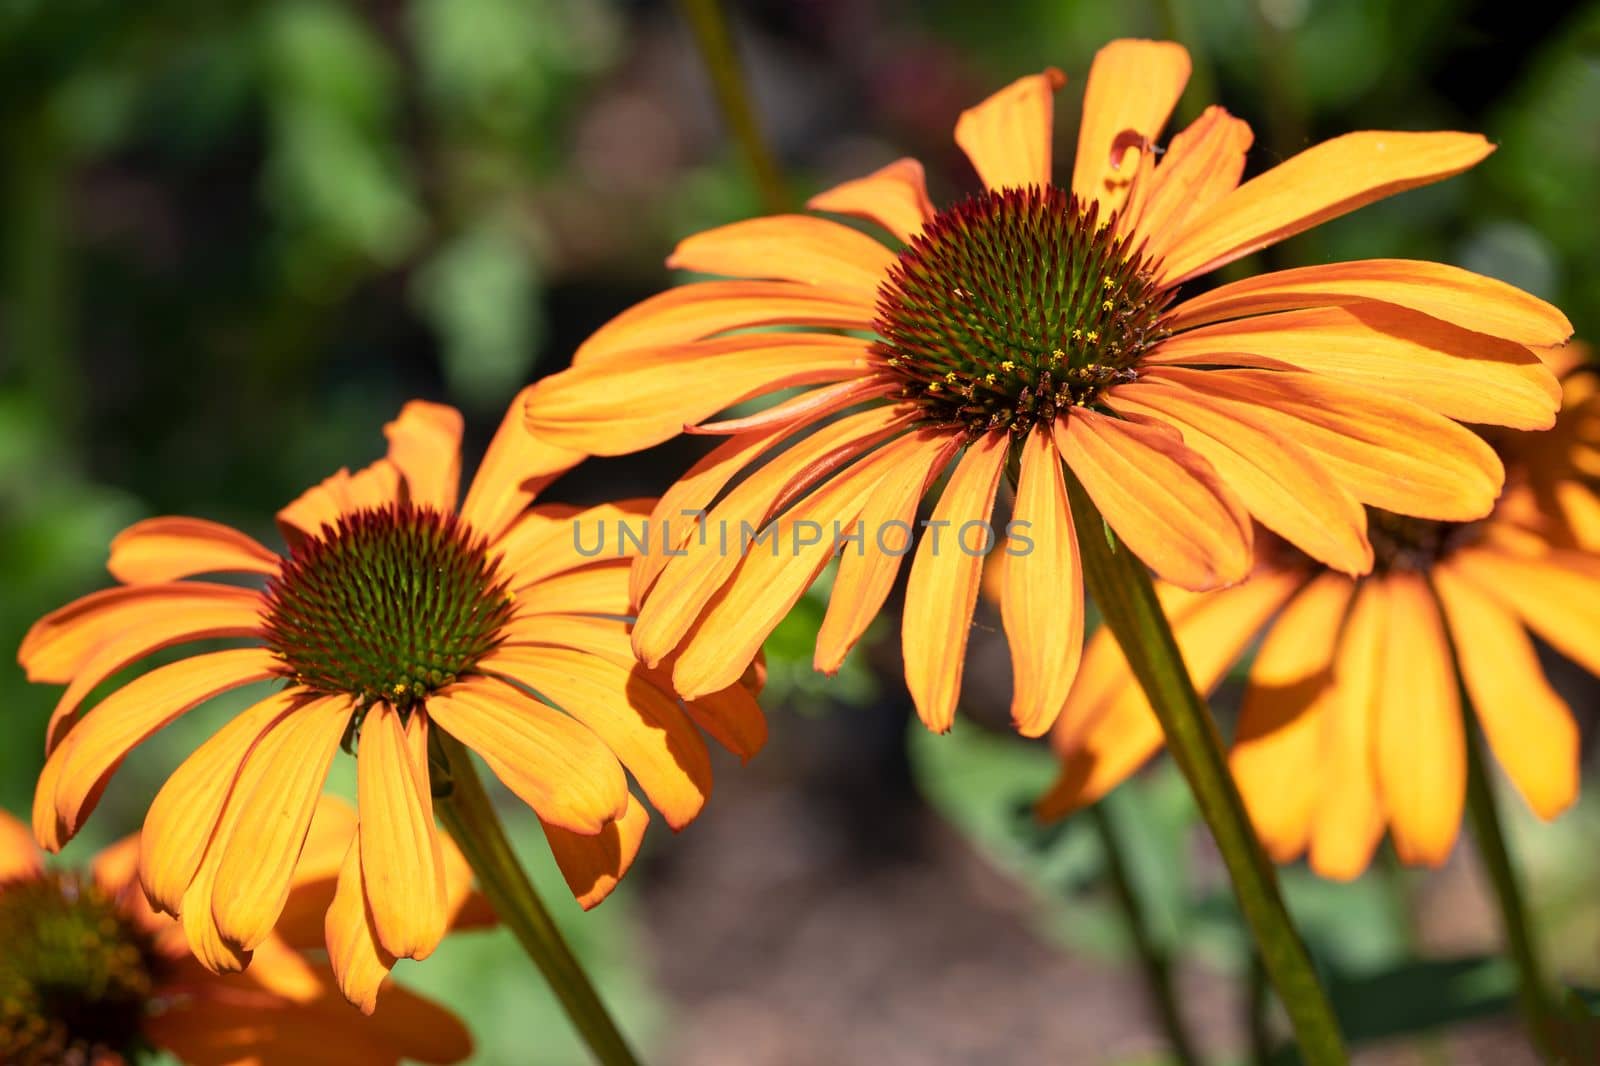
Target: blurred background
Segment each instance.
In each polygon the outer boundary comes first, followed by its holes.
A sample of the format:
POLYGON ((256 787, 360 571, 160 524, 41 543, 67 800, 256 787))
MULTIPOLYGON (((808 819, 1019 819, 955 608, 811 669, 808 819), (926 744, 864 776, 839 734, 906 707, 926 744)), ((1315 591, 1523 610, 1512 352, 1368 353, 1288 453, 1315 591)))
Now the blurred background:
MULTIPOLYGON (((380 426, 411 396, 447 401, 469 415, 469 466, 519 385, 560 369, 589 330, 672 281, 661 261, 678 237, 761 211, 761 196, 723 124, 682 12, 674 3, 583 0, 0 0, 0 644, 12 648, 39 614, 105 584, 106 543, 120 527, 154 513, 190 513, 234 524, 275 545, 270 515, 311 482, 381 454, 380 426)), ((707 813, 675 839, 658 824, 624 888, 587 916, 553 883, 549 896, 647 1060, 680 1064, 1069 1062, 1130 1064, 1167 1062, 1114 900, 1120 882, 1144 904, 1158 945, 1175 956, 1184 1014, 1215 1063, 1269 1060, 1278 1020, 1262 1006, 1222 871, 1173 770, 1160 760, 1106 805, 1129 847, 1119 883, 1083 818, 1042 831, 1026 809, 1054 771, 1044 749, 1005 735, 1010 673, 997 617, 980 613, 966 689, 968 720, 944 739, 913 728, 890 617, 829 685, 808 667, 822 602, 808 598, 770 642, 772 742, 748 767, 724 759, 707 813)), ((1589 339, 1600 334, 1600 6, 1427 0, 1028 0, 1018 3, 769 0, 729 4, 757 110, 793 200, 907 154, 923 159, 938 204, 977 187, 949 135, 958 112, 1018 75, 1059 64, 1071 79, 1057 102, 1058 160, 1069 159, 1084 72, 1096 47, 1115 36, 1174 36, 1193 52, 1196 70, 1178 119, 1218 101, 1256 127, 1252 173, 1323 138, 1360 128, 1451 128, 1486 132, 1500 150, 1469 175, 1368 208, 1270 251, 1262 268, 1372 255, 1434 258, 1509 280, 1559 304, 1589 339)), ((1492 903, 1466 838, 1443 870, 1409 873, 1383 853, 1360 882, 1334 886, 1291 867, 1285 887, 1364 1063, 1526 1062, 1492 903)), ((395 973, 452 1005, 476 1028, 482 1064, 558 1064, 585 1058, 508 935, 475 934, 395 973)), ((1600 795, 1548 826, 1505 804, 1549 963, 1570 986, 1600 986, 1600 795)), ((167 771, 244 698, 175 724, 134 755, 75 853, 131 830, 167 771)), ((26 811, 56 690, 30 686, 12 665, 0 670, 0 806, 26 811)), ((551 496, 583 502, 658 492, 699 453, 692 442, 579 468, 551 496)), ((1596 683, 1552 656, 1547 664, 1593 740, 1596 683)), ((531 814, 506 805, 529 862, 551 876, 531 814)), ((1225 726, 1238 694, 1230 684, 1216 701, 1225 726)))

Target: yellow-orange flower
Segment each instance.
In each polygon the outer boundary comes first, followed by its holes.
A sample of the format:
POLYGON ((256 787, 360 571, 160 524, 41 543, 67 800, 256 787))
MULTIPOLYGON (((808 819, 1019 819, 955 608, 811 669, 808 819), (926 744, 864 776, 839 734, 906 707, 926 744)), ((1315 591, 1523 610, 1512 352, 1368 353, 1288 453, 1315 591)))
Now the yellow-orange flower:
MULTIPOLYGON (((83 872, 46 867, 25 826, 0 811, 0 1062, 28 1066, 73 1062, 109 1066, 138 1061, 147 1047, 168 1052, 191 1066, 258 1063, 398 1065, 402 1060, 452 1064, 470 1056, 473 1042, 460 1021, 445 1008, 396 986, 387 990, 383 1007, 370 1019, 349 1011, 326 965, 312 963, 277 935, 262 941, 249 973, 216 975, 199 966, 189 952, 180 925, 151 909, 138 885, 138 836, 130 837, 100 853, 83 872)), ((333 875, 354 831, 354 813, 340 803, 322 806, 291 892, 297 903, 331 895, 333 875)))
POLYGON ((458 511, 461 416, 451 408, 413 401, 386 428, 388 456, 353 475, 341 470, 278 513, 288 550, 281 556, 231 528, 193 518, 157 518, 133 525, 114 540, 108 569, 121 583, 47 615, 29 631, 18 656, 33 680, 67 684, 48 729, 48 759, 36 790, 33 827, 40 844, 54 851, 80 829, 124 755, 172 720, 215 695, 256 682, 282 680, 284 687, 233 718, 172 773, 148 810, 139 877, 155 907, 181 917, 196 956, 216 971, 241 970, 278 921, 323 782, 338 749, 359 739, 357 769, 360 824, 328 923, 328 948, 347 995, 369 1010, 383 974, 396 958, 428 956, 445 932, 452 892, 434 812, 429 733, 440 729, 477 752, 506 786, 533 808, 573 892, 586 908, 604 899, 634 858, 649 817, 623 771, 675 829, 693 820, 712 788, 709 754, 696 724, 745 757, 760 747, 766 733, 751 682, 682 705, 664 675, 634 661, 628 637, 628 557, 591 560, 575 551, 572 524, 648 511, 651 500, 589 508, 530 504, 538 491, 580 457, 538 443, 521 429, 520 401, 507 415, 458 511), (81 702, 103 681, 158 649, 210 638, 237 638, 243 646, 191 655, 132 680, 80 716, 81 702), (183 579, 228 572, 264 580, 264 588, 183 579))
POLYGON ((1029 523, 1033 550, 1007 559, 1002 613, 1015 671, 1013 717, 1022 733, 1042 734, 1058 713, 1079 663, 1083 621, 1082 586, 1063 461, 1119 537, 1163 579, 1192 590, 1235 584, 1251 569, 1251 516, 1329 567, 1357 575, 1373 565, 1363 505, 1445 522, 1475 520, 1488 512, 1503 480, 1496 455, 1458 422, 1547 428, 1559 402, 1557 384, 1526 346, 1562 343, 1571 327, 1560 311, 1513 287, 1437 263, 1381 260, 1330 264, 1252 277, 1174 302, 1183 283, 1366 203, 1467 170, 1493 149, 1480 135, 1361 131, 1314 146, 1240 185, 1252 136, 1245 123, 1213 106, 1158 153, 1154 144, 1189 76, 1188 54, 1176 44, 1123 39, 1106 46, 1093 61, 1070 184, 1052 185, 1052 100, 1064 77, 1054 70, 1023 78, 961 116, 954 133, 985 188, 943 211, 930 204, 919 163, 905 159, 811 199, 810 208, 875 222, 895 243, 817 216, 793 215, 744 221, 683 240, 668 264, 729 279, 686 284, 621 313, 578 349, 571 369, 536 385, 526 416, 539 439, 589 454, 624 454, 690 430, 730 436, 661 499, 655 518, 677 522, 685 556, 640 558, 631 589, 641 604, 633 645, 646 664, 674 661, 674 683, 689 696, 726 687, 835 551, 833 529, 867 537, 844 548, 814 660, 833 672, 888 597, 921 499, 951 459, 959 457, 911 562, 902 629, 907 683, 923 721, 938 731, 951 725, 988 532, 962 529, 989 519, 1008 460, 1016 473, 1015 521, 1029 523), (721 534, 774 523, 782 551, 727 551, 721 534), (749 418, 705 424, 727 406, 795 387, 807 390, 749 418), (699 536, 681 514, 709 510, 699 536), (813 521, 830 533, 809 545, 813 521))
MULTIPOLYGON (((1250 671, 1230 763, 1252 820, 1269 853, 1280 862, 1308 854, 1311 866, 1325 876, 1347 880, 1362 873, 1386 827, 1402 861, 1436 866, 1447 857, 1458 834, 1465 793, 1465 740, 1458 685, 1468 693, 1489 747, 1530 809, 1550 820, 1572 803, 1579 787, 1577 729, 1568 708, 1544 677, 1526 629, 1592 673, 1600 674, 1600 550, 1594 459, 1600 400, 1593 372, 1578 369, 1565 379, 1566 406, 1551 434, 1511 434, 1499 442, 1507 463, 1507 493, 1489 518, 1473 523, 1430 522, 1374 511, 1370 528, 1379 563, 1371 575, 1355 580, 1282 545, 1264 545, 1257 573, 1242 586, 1201 595, 1168 586, 1158 588, 1196 686, 1209 693, 1259 633, 1266 634, 1250 671)), ((1051 739, 1065 761, 1062 776, 1038 805, 1042 816, 1056 818, 1105 794, 1160 749, 1160 727, 1111 635, 1102 631, 1090 641, 1081 673, 1051 739)))

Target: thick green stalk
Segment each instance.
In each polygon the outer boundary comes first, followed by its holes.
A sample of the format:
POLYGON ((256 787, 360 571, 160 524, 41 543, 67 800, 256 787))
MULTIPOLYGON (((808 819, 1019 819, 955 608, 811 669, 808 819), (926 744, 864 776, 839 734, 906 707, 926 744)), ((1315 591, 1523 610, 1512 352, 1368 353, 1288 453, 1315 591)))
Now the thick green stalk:
POLYGON ((1195 690, 1144 564, 1118 542, 1070 471, 1068 484, 1087 585, 1161 723, 1170 753, 1188 782, 1232 879, 1234 892, 1270 980, 1289 1016, 1303 1061, 1310 1066, 1346 1063, 1347 1057, 1334 1014, 1280 896, 1274 869, 1261 849, 1225 761, 1219 737, 1206 705, 1195 690))
POLYGON ((757 121, 725 17, 718 0, 681 0, 681 5, 693 32, 724 118, 741 147, 766 209, 769 213, 781 213, 790 209, 782 178, 757 121))
POLYGON ((1557 1016, 1551 1001, 1521 889, 1508 850, 1491 782, 1486 771, 1470 697, 1463 685, 1461 692, 1467 764, 1467 807, 1478 852, 1493 887, 1504 930, 1507 949, 1518 972, 1518 1001, 1530 1037, 1542 1058, 1548 1062, 1560 1061, 1557 1016))
POLYGON ((1182 1066, 1199 1066, 1202 1060, 1185 1023, 1173 985, 1171 957, 1153 936, 1143 904, 1129 869, 1114 819, 1104 803, 1096 803, 1087 812, 1096 829, 1106 861, 1108 875, 1122 912, 1129 937, 1140 961, 1146 994, 1166 1036, 1174 1060, 1182 1066))
POLYGON ((470 864, 486 897, 549 983, 566 1012, 596 1058, 603 1066, 636 1066, 637 1061, 582 968, 543 905, 517 859, 465 746, 442 731, 435 731, 451 782, 448 793, 435 801, 436 812, 470 864))

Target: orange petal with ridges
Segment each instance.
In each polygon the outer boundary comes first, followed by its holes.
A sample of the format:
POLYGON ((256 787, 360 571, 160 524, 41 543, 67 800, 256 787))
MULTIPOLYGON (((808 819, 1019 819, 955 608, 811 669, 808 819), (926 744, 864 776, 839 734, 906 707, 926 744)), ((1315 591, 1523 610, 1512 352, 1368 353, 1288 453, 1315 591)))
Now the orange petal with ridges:
POLYGON ((973 165, 987 189, 996 190, 1009 187, 1045 186, 1050 183, 1052 166, 1053 93, 1066 83, 1065 75, 1053 67, 1038 74, 1022 77, 977 105, 962 112, 955 127, 954 138, 973 165))
POLYGON ((1113 389, 1108 396, 1110 405, 1120 412, 1155 418, 1181 431, 1185 444, 1209 461, 1219 476, 1257 520, 1319 561, 1345 573, 1360 574, 1370 571, 1374 557, 1366 536, 1366 512, 1360 503, 1305 449, 1283 430, 1253 425, 1225 415, 1191 393, 1153 380, 1113 389))
POLYGON ((1480 135, 1449 132, 1364 131, 1352 133, 1312 146, 1235 189, 1194 220, 1170 249, 1158 277, 1163 284, 1174 285, 1370 203, 1415 187, 1451 177, 1475 165, 1495 149, 1480 135))
POLYGON ((644 805, 630 798, 625 814, 596 835, 580 835, 547 823, 541 823, 549 846, 568 886, 577 901, 584 910, 592 909, 606 898, 621 880, 636 856, 649 821, 649 815, 644 805))
POLYGON ((434 724, 477 752, 506 787, 534 809, 541 819, 582 834, 594 834, 625 813, 628 800, 625 776, 614 754, 586 726, 500 681, 481 677, 470 677, 428 698, 427 711, 434 724))
POLYGON ((232 718, 189 756, 168 777, 148 809, 143 826, 139 873, 145 893, 155 908, 176 915, 204 857, 243 764, 262 736, 291 712, 299 698, 295 692, 285 691, 276 693, 232 718))
POLYGON ((1099 201, 1102 221, 1123 204, 1136 169, 1147 164, 1140 144, 1126 142, 1130 132, 1144 142, 1155 142, 1190 78, 1191 63, 1187 50, 1173 42, 1125 39, 1109 43, 1097 52, 1087 80, 1071 189, 1082 201, 1099 201))
POLYGON ((846 656, 879 613, 900 571, 902 558, 911 552, 915 542, 915 523, 918 507, 930 484, 960 447, 960 438, 936 429, 923 429, 903 438, 917 445, 905 458, 903 469, 891 469, 867 499, 859 520, 863 539, 856 546, 841 545, 839 566, 829 597, 828 606, 818 632, 813 663, 815 670, 832 675, 840 669, 846 656))
POLYGON ((1168 338, 1148 354, 1151 364, 1204 364, 1276 368, 1291 367, 1337 378, 1395 398, 1414 401, 1442 415, 1459 420, 1529 430, 1551 427, 1562 396, 1558 382, 1533 352, 1521 345, 1472 332, 1406 308, 1371 302, 1349 306, 1288 311, 1200 327, 1168 338))
POLYGON ((261 629, 260 602, 242 598, 224 600, 151 604, 139 618, 137 626, 108 635, 89 659, 82 663, 58 701, 46 729, 46 751, 53 751, 69 730, 82 701, 112 675, 159 650, 184 643, 206 639, 256 636, 261 629))
POLYGON ((597 330, 573 353, 573 368, 641 355, 663 346, 680 344, 739 329, 772 325, 785 325, 870 330, 875 317, 874 300, 852 293, 781 281, 710 281, 671 288, 630 307, 597 330))
POLYGON ((887 473, 905 461, 919 443, 907 435, 896 439, 848 469, 834 475, 771 524, 771 540, 752 541, 742 558, 736 558, 737 570, 714 595, 679 646, 677 657, 671 663, 673 686, 684 698, 693 699, 728 688, 746 675, 767 637, 816 579, 838 548, 834 536, 835 522, 842 533, 854 526, 869 497, 879 490, 887 473))
POLYGON ((202 574, 221 573, 252 573, 275 575, 279 568, 279 557, 254 539, 230 527, 198 518, 175 516, 146 519, 122 531, 112 540, 108 570, 119 581, 128 585, 160 583, 202 574))
POLYGON ((584 455, 535 438, 525 427, 525 412, 534 387, 528 386, 514 398, 488 447, 462 503, 460 514, 476 533, 492 541, 500 535, 518 513, 531 502, 544 487, 583 459, 584 455))
POLYGON ((581 613, 620 616, 629 614, 632 609, 627 594, 628 577, 631 565, 630 559, 622 558, 601 561, 549 576, 530 586, 519 591, 516 597, 517 610, 520 615, 581 613))
POLYGON ((386 989, 381 1003, 370 1019, 360 1019, 361 1028, 382 1039, 391 1055, 433 1066, 446 1066, 464 1061, 472 1056, 474 1049, 473 1038, 465 1023, 447 1008, 398 984, 391 984, 386 989))
POLYGON ((491 548, 501 556, 501 572, 513 575, 513 591, 524 588, 558 574, 603 560, 632 558, 642 550, 652 550, 647 521, 657 502, 654 498, 635 498, 584 508, 533 508, 523 514, 491 548), (630 535, 621 533, 625 526, 630 535))
POLYGON ((1504 470, 1496 454, 1477 434, 1416 404, 1323 376, 1290 371, 1240 370, 1199 371, 1176 368, 1147 370, 1144 381, 1168 381, 1202 399, 1224 416, 1291 437, 1318 459, 1335 479, 1362 502, 1388 511, 1445 521, 1472 521, 1489 513, 1503 483, 1504 470))
POLYGON ((221 840, 222 848, 211 899, 212 916, 223 939, 243 950, 254 950, 270 933, 288 898, 295 867, 304 845, 320 792, 353 710, 348 696, 318 698, 299 707, 267 736, 282 739, 275 744, 259 744, 245 765, 246 769, 227 807, 237 810, 231 831, 221 840))
POLYGON ((335 895, 325 917, 325 938, 330 963, 342 994, 364 1014, 370 1015, 376 1010, 378 994, 396 960, 382 950, 373 924, 363 879, 359 836, 351 842, 337 881, 335 895))
POLYGON ((1459 671, 1491 750, 1529 806, 1541 819, 1552 820, 1575 801, 1579 787, 1579 735, 1570 707, 1548 683, 1531 641, 1515 616, 1465 578, 1458 577, 1453 561, 1446 559, 1433 569, 1431 576, 1454 641, 1459 671))
POLYGON ((319 536, 324 526, 334 526, 341 516, 361 510, 379 508, 400 500, 401 478, 399 470, 386 459, 381 459, 352 475, 343 468, 305 492, 277 513, 276 520, 281 533, 291 545, 304 538, 319 536))
POLYGON ((927 192, 922 164, 914 159, 902 158, 865 177, 846 182, 812 197, 806 205, 809 209, 853 216, 876 223, 907 244, 918 234, 935 213, 927 192))
POLYGON ((866 301, 875 300, 879 286, 896 257, 894 253, 873 238, 839 223, 804 215, 777 215, 743 220, 690 236, 679 243, 666 261, 670 268, 748 279, 788 281, 849 294, 866 301))
POLYGON ((387 703, 374 704, 363 722, 358 757, 358 803, 362 816, 359 834, 363 879, 375 928, 384 951, 398 958, 426 958, 437 946, 447 930, 440 842, 434 822, 426 758, 426 714, 413 713, 411 727, 401 723, 399 713, 387 703), (407 733, 414 728, 423 739, 419 766, 408 746, 407 733))
POLYGON ((1214 322, 1291 309, 1346 306, 1374 302, 1406 308, 1466 330, 1532 346, 1558 345, 1572 335, 1572 324, 1560 310, 1529 293, 1501 281, 1444 264, 1404 259, 1376 259, 1322 264, 1256 275, 1217 287, 1172 307, 1165 317, 1173 330, 1183 330, 1214 322))
POLYGON ((525 415, 528 429, 540 439, 595 455, 622 455, 658 444, 734 405, 787 388, 823 384, 863 377, 871 372, 870 343, 858 338, 809 334, 777 333, 739 336, 659 348, 618 365, 607 363, 589 372, 581 368, 553 376, 537 385, 525 415), (683 387, 687 381, 697 382, 693 389, 683 387))
POLYGON ((32 625, 19 646, 18 659, 30 681, 66 684, 93 658, 102 643, 137 626, 148 626, 153 615, 170 612, 180 615, 191 606, 204 609, 221 606, 251 609, 260 603, 260 594, 254 590, 200 582, 177 582, 166 584, 110 588, 83 597, 44 616, 32 625))
POLYGON ((1001 612, 1013 664, 1014 690, 1011 714, 1018 731, 1025 736, 1041 736, 1057 718, 1078 670, 1084 639, 1084 597, 1082 572, 1061 462, 1048 428, 1036 425, 1023 443, 1012 523, 1027 523, 1023 530, 1031 544, 1030 550, 1005 558, 1001 612))
POLYGON ((1423 578, 1414 573, 1396 571, 1387 576, 1390 625, 1376 715, 1376 763, 1379 786, 1397 856, 1407 864, 1441 865, 1450 853, 1459 831, 1466 788, 1465 746, 1456 677, 1447 636, 1434 597, 1423 578))
POLYGON ((1381 701, 1385 653, 1391 634, 1386 582, 1374 579, 1359 586, 1334 658, 1334 690, 1328 695, 1321 746, 1324 782, 1309 842, 1310 865, 1319 875, 1337 880, 1352 880, 1364 871, 1384 831, 1385 815, 1381 802, 1374 756, 1377 728, 1374 718, 1381 701))
POLYGON ((1238 185, 1254 135, 1247 124, 1214 105, 1173 138, 1160 162, 1132 188, 1129 200, 1118 219, 1118 235, 1136 234, 1134 246, 1143 246, 1145 256, 1158 260, 1191 218, 1201 217, 1210 206, 1238 185))
POLYGON ((1593 674, 1600 675, 1600 561, 1584 553, 1556 549, 1539 558, 1526 558, 1484 547, 1462 548, 1451 557, 1452 570, 1516 614, 1526 626, 1557 650, 1593 674))
POLYGON ((1252 666, 1228 763, 1255 829, 1271 859, 1288 862, 1305 852, 1324 788, 1338 789, 1340 783, 1324 781, 1322 745, 1333 684, 1332 663, 1344 615, 1355 588, 1349 578, 1323 573, 1292 600, 1269 631, 1252 666))
POLYGON ((42 855, 34 839, 30 828, 4 811, 0 811, 0 883, 34 874, 43 869, 42 855))
POLYGON ((145 674, 108 696, 85 716, 70 732, 71 743, 58 749, 51 759, 62 758, 60 778, 55 791, 55 808, 69 834, 75 834, 88 812, 88 799, 114 771, 126 755, 160 729, 194 707, 226 691, 277 676, 282 666, 266 649, 248 648, 211 653, 175 662, 145 674))
POLYGON ((765 529, 784 499, 811 486, 897 431, 905 420, 904 414, 888 407, 874 407, 828 424, 753 472, 707 514, 704 537, 683 543, 688 554, 669 559, 639 610, 632 638, 640 660, 653 667, 681 641, 715 594, 741 564, 742 541, 765 529))
POLYGON ((982 574, 984 553, 971 553, 971 540, 960 540, 963 528, 974 521, 988 526, 1010 443, 1009 433, 995 430, 972 441, 960 459, 936 505, 911 563, 902 620, 902 647, 907 685, 920 719, 932 732, 945 733, 952 725, 960 691, 968 638, 982 574))
MULTIPOLYGON (((1179 432, 1160 424, 1114 419, 1085 408, 1075 408, 1055 421, 1054 428, 1058 449, 1104 518, 1131 551, 1164 580, 1196 591, 1243 581, 1251 566, 1251 528, 1247 514, 1205 459, 1184 444, 1179 432)), ((1099 531, 1080 531, 1082 535, 1099 535, 1099 531)))
POLYGON ((404 477, 410 501, 445 513, 454 511, 458 498, 461 467, 462 417, 457 409, 444 405, 414 400, 405 404, 397 418, 384 426, 384 434, 389 444, 387 458, 404 477))
POLYGON ((711 791, 712 777, 708 750, 673 695, 653 682, 640 663, 628 668, 602 657, 567 648, 503 645, 483 658, 477 667, 485 672, 498 673, 538 693, 588 727, 614 753, 673 829, 681 829, 698 814, 711 791))

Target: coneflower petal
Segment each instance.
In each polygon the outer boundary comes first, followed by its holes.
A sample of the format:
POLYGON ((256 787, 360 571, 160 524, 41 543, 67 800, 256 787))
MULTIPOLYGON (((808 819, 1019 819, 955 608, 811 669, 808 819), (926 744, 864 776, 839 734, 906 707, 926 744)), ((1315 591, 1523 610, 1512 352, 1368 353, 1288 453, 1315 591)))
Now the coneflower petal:
POLYGON ((447 924, 441 851, 433 814, 426 753, 427 714, 413 711, 410 723, 403 725, 395 708, 381 702, 373 706, 363 721, 357 761, 359 809, 362 813, 359 834, 363 881, 374 926, 385 952, 398 958, 426 958, 443 938, 447 924))
POLYGON ((1067 81, 1063 72, 1049 67, 1041 73, 1022 77, 977 105, 962 112, 955 127, 954 137, 988 189, 1042 187, 1050 183, 1052 167, 1053 95, 1067 81))
POLYGON ((843 183, 813 197, 805 204, 809 209, 853 216, 876 223, 907 244, 935 214, 926 189, 923 165, 915 159, 903 158, 881 168, 868 176, 843 183))
POLYGON ((112 540, 108 570, 118 581, 129 585, 161 583, 202 574, 223 573, 253 573, 271 575, 278 572, 279 557, 254 539, 230 527, 198 518, 168 516, 147 519, 125 529, 112 540))
POLYGON ((857 230, 832 221, 805 215, 776 215, 743 220, 692 235, 679 243, 667 260, 668 267, 738 278, 794 281, 825 291, 834 290, 867 302, 875 300, 880 281, 895 259, 895 254, 884 245, 857 230))
POLYGON ((384 426, 383 432, 389 443, 388 458, 405 480, 408 497, 413 503, 429 506, 443 513, 454 512, 458 499, 461 467, 460 448, 464 421, 456 409, 444 405, 412 400, 403 406, 398 417, 384 426))
POLYGON ((1173 42, 1127 39, 1111 42, 1097 52, 1088 76, 1071 185, 1072 191, 1085 201, 1099 201, 1103 220, 1123 204, 1134 172, 1154 157, 1145 155, 1145 143, 1155 142, 1188 82, 1192 64, 1187 50, 1173 42))
POLYGON ((1117 220, 1118 234, 1135 234, 1135 242, 1151 260, 1159 260, 1190 219, 1198 218, 1218 200, 1236 188, 1245 167, 1246 155, 1254 140, 1250 126, 1218 106, 1211 106, 1172 139, 1159 163, 1137 183, 1117 220))
POLYGON ((645 806, 631 797, 623 815, 595 835, 580 835, 548 823, 541 823, 548 843, 570 891, 583 909, 588 910, 602 902, 618 884, 636 856, 649 821, 649 815, 645 806))

